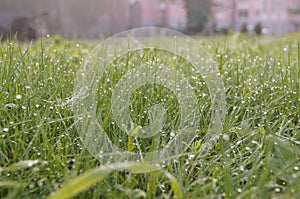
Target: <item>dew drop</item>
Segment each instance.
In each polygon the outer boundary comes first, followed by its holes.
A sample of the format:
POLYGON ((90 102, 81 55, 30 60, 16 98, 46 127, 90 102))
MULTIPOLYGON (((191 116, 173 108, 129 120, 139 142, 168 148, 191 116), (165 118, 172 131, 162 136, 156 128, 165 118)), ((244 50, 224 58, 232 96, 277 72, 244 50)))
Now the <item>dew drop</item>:
POLYGON ((21 98, 22 100, 22 95, 16 95, 16 99, 20 100, 21 98))
POLYGON ((226 141, 229 141, 229 136, 227 134, 223 134, 222 138, 226 141))
POLYGON ((8 108, 18 108, 18 106, 17 105, 13 103, 8 103, 10 104, 7 104, 3 107, 8 108))
POLYGON ((275 188, 275 192, 278 193, 282 192, 281 191, 281 189, 279 188, 275 188))
POLYGON ((244 171, 244 166, 240 166, 240 171, 244 171))
POLYGON ((175 135, 176 134, 172 131, 170 134, 171 137, 174 137, 175 135))
POLYGON ((34 184, 30 184, 29 187, 29 189, 32 189, 36 186, 34 184))

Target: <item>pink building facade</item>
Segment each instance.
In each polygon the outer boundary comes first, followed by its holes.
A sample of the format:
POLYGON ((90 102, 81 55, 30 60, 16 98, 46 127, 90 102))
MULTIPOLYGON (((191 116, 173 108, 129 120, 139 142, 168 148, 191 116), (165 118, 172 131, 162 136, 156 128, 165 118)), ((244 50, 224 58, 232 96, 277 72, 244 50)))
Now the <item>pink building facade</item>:
POLYGON ((135 25, 139 27, 154 26, 159 26, 172 28, 177 29, 183 29, 186 27, 187 19, 186 11, 184 3, 184 0, 130 0, 131 5, 135 4, 139 4, 140 12, 139 10, 140 15, 140 19, 139 24, 135 25))
POLYGON ((248 30, 251 31, 257 23, 261 23, 263 27, 263 32, 266 34, 283 34, 300 31, 300 13, 296 14, 296 10, 300 9, 300 0, 214 0, 213 14, 215 23, 219 29, 224 28, 231 28, 236 31, 240 30, 242 25, 245 24, 248 26, 248 30))
MULTIPOLYGON (((155 26, 164 27, 180 30, 184 30, 187 25, 187 12, 185 6, 185 0, 101 0, 88 0, 84 1, 80 0, 53 0, 49 1, 31 0, 1 0, 0 13, 0 26, 9 30, 9 26, 14 18, 25 16, 34 19, 38 26, 42 34, 60 34, 71 37, 78 38, 95 38, 105 34, 111 35, 131 28, 155 26), (44 17, 42 13, 48 14, 44 17)), ((283 34, 300 31, 300 0, 211 0, 213 4, 212 15, 209 19, 220 29, 225 28, 237 31, 241 30, 241 25, 246 24, 251 32, 257 23, 261 23, 263 27, 263 32, 267 34, 283 34)))
POLYGON ((151 26, 157 26, 171 28, 180 30, 185 28, 187 19, 186 12, 184 4, 184 0, 101 0, 88 0, 84 1, 80 0, 53 0, 49 1, 31 0, 1 0, 0 13, 0 27, 4 27, 8 30, 13 19, 20 17, 24 17, 33 18, 39 28, 39 32, 43 34, 60 34, 68 37, 77 38, 96 38, 104 34, 111 35, 131 28, 151 26), (46 13, 45 17, 34 17, 42 15, 40 13, 46 13))
POLYGON ((78 19, 76 9, 70 9, 70 5, 75 5, 74 0, 67 0, 59 1, 59 3, 59 13, 61 13, 59 20, 62 34, 74 36, 79 35, 79 37, 97 37, 103 34, 114 34, 129 29, 133 28, 155 26, 171 28, 181 30, 185 28, 187 20, 186 11, 184 3, 184 0, 107 0, 106 6, 108 10, 103 14, 96 11, 92 12, 93 8, 104 6, 96 0, 89 0, 92 4, 85 6, 87 10, 81 9, 83 13, 87 13, 78 19))

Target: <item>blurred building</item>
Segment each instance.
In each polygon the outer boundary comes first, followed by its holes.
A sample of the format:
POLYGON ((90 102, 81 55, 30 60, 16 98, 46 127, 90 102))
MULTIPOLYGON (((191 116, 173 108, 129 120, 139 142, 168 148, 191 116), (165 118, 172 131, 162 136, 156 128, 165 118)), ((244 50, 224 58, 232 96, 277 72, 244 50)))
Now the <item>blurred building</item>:
MULTIPOLYGON (((75 38, 95 38, 105 34, 109 35, 117 33, 131 28, 153 26, 165 27, 180 30, 185 30, 187 22, 187 14, 184 3, 185 0, 0 0, 0 34, 4 34, 12 30, 12 24, 22 24, 24 22, 28 23, 28 28, 25 24, 19 29, 26 30, 33 30, 33 23, 38 33, 43 35, 48 34, 58 34, 75 38)), ((247 25, 249 31, 251 31, 257 23, 261 23, 263 28, 263 32, 269 34, 283 34, 293 32, 300 31, 300 0, 213 0, 212 16, 208 18, 211 24, 212 20, 218 29, 231 29, 235 31, 240 31, 243 24, 247 25)))
MULTIPOLYGON (((1 0, 0 5, 0 26, 3 32, 9 33, 12 28, 12 24, 26 21, 28 26, 32 26, 35 24, 35 28, 40 30, 43 34, 45 31, 50 30, 56 32, 59 28, 59 23, 57 23, 59 15, 57 8, 56 10, 57 5, 57 1, 52 1, 40 0, 42 1, 34 0, 1 0), (34 22, 39 22, 37 24, 34 22)), ((25 25, 27 24, 22 24, 25 25)))
POLYGON ((140 4, 141 10, 141 26, 159 26, 172 28, 177 29, 183 29, 186 27, 187 19, 186 8, 185 10, 184 0, 132 0, 140 4))
POLYGON ((165 27, 176 29, 184 29, 187 21, 186 12, 184 6, 184 0, 49 0, 1 0, 0 11, 0 26, 7 31, 11 29, 11 25, 14 19, 22 18, 26 18, 30 21, 34 21, 37 25, 38 32, 42 34, 59 34, 70 37, 77 38, 94 38, 105 34, 109 35, 123 31, 135 27, 156 26, 165 27))
POLYGON ((214 2, 213 13, 216 25, 218 29, 226 28, 230 28, 236 31, 241 30, 242 25, 245 24, 248 26, 248 30, 251 31, 257 23, 261 23, 263 28, 263 32, 267 34, 283 34, 300 31, 300 0, 213 0, 214 2))

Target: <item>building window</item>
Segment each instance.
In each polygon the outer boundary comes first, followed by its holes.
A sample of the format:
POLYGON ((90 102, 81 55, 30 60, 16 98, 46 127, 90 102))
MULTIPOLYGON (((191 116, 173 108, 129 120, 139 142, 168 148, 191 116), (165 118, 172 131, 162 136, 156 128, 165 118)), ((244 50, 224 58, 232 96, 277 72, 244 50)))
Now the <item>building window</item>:
POLYGON ((244 19, 248 18, 248 11, 246 10, 239 10, 238 15, 240 18, 244 18, 244 19))

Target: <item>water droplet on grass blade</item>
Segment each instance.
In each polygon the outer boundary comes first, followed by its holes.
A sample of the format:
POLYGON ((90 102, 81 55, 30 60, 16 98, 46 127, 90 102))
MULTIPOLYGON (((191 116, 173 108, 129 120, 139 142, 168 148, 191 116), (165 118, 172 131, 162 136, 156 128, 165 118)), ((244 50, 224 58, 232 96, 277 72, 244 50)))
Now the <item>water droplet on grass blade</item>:
POLYGON ((229 137, 227 134, 223 134, 222 138, 226 141, 229 141, 230 138, 229 137))
POLYGON ((276 189, 275 187, 275 192, 278 193, 282 192, 281 191, 281 189, 277 187, 276 189))
POLYGON ((240 171, 244 171, 244 169, 245 171, 244 166, 240 166, 240 171))
POLYGON ((22 100, 22 95, 16 95, 16 99, 20 100, 21 98, 22 100))
POLYGON ((170 134, 170 137, 174 137, 175 135, 176 134, 172 131, 170 134))
POLYGON ((10 103, 3 106, 6 108, 18 108, 18 106, 17 105, 13 103, 10 103))
POLYGON ((22 168, 29 168, 33 166, 38 163, 39 163, 39 160, 24 160, 22 161, 21 161, 10 166, 8 168, 11 170, 22 168))

